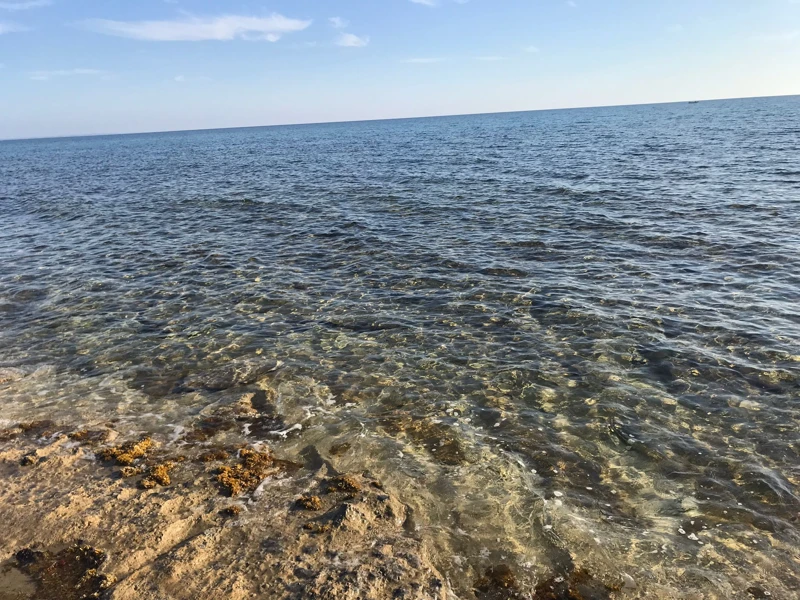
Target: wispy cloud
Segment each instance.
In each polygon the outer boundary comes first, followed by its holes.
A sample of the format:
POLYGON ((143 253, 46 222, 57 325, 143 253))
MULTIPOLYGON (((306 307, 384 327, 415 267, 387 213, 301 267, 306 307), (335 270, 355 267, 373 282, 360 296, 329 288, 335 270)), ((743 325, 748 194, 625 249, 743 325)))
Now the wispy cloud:
POLYGON ((475 60, 482 61, 491 62, 498 61, 507 60, 507 57, 501 56, 492 55, 488 56, 479 56, 475 57, 475 60))
POLYGON ((104 71, 93 69, 78 68, 66 70, 34 71, 29 74, 30 79, 41 81, 49 80, 54 78, 74 76, 95 76, 104 74, 104 71))
POLYGON ((420 58, 413 58, 405 59, 399 62, 410 64, 426 64, 439 63, 443 62, 447 60, 446 58, 436 57, 422 57, 420 58))
POLYGON ((536 46, 532 45, 530 45, 523 48, 523 51, 527 53, 539 53, 540 49, 536 46))
POLYGON ((21 26, 14 23, 6 23, 0 22, 0 35, 8 33, 28 31, 26 27, 21 26))
POLYGON ((572 8, 577 8, 578 5, 576 1, 574 0, 567 0, 566 5, 572 8))
POLYGON ((369 36, 360 36, 350 33, 342 33, 337 39, 336 44, 345 47, 363 47, 368 45, 370 40, 369 36))
POLYGON ((118 21, 102 19, 95 19, 83 22, 84 27, 99 33, 141 40, 156 41, 204 41, 208 40, 225 41, 237 39, 264 40, 272 42, 278 41, 285 34, 304 30, 311 25, 311 21, 289 18, 275 13, 267 17, 257 17, 230 15, 215 17, 186 17, 177 20, 155 21, 118 21))
POLYGON ((18 2, 0 2, 0 10, 16 11, 20 11, 32 9, 52 5, 52 0, 28 0, 30 1, 18 2))
POLYGON ((349 26, 349 21, 343 18, 339 17, 330 17, 329 21, 332 27, 339 29, 345 28, 349 26))

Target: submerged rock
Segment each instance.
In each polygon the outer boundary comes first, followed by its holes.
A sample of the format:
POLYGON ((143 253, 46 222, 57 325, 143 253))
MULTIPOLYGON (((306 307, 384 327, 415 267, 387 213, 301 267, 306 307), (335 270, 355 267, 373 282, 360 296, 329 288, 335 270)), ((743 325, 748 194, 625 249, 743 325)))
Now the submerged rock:
POLYGON ((477 597, 481 600, 522 600, 523 596, 520 593, 517 583, 516 578, 508 565, 501 564, 496 566, 488 568, 485 572, 484 576, 480 577, 474 584, 474 590, 477 597))
POLYGON ((35 583, 37 600, 84 600, 99 599, 105 590, 109 589, 114 583, 112 579, 97 572, 106 559, 105 553, 79 541, 68 548, 56 553, 25 548, 15 554, 16 567, 35 583))
POLYGON ((429 418, 418 418, 408 414, 384 418, 382 424, 388 433, 395 435, 404 433, 416 443, 424 446, 434 459, 441 464, 456 466, 466 462, 466 454, 454 428, 443 423, 432 422, 429 418))
POLYGON ((239 360, 199 373, 188 376, 178 385, 176 391, 185 392, 200 390, 212 391, 212 392, 225 390, 240 385, 247 385, 258 381, 278 369, 282 362, 274 360, 239 360))
POLYGON ((25 371, 17 368, 0 368, 0 385, 11 382, 16 381, 25 377, 26 375, 25 371))
POLYGON ((107 430, 78 430, 67 435, 72 440, 81 443, 81 444, 92 445, 105 442, 109 437, 111 433, 107 430))
POLYGON ((533 600, 610 600, 610 593, 612 589, 604 585, 583 569, 578 569, 571 572, 566 576, 554 576, 538 584, 534 592, 533 600))

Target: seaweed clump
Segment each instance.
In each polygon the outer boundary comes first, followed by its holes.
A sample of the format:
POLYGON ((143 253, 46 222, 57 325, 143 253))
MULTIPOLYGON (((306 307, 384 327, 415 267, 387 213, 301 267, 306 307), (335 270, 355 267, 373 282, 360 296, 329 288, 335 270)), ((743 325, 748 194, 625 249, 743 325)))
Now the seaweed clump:
POLYGON ((15 554, 16 567, 32 579, 37 589, 36 600, 88 600, 99 599, 105 590, 109 589, 114 583, 113 579, 97 572, 106 559, 105 553, 79 541, 69 547, 56 553, 25 548, 15 554))
POLYGON ((361 491, 361 486, 355 478, 349 475, 342 475, 329 480, 327 491, 330 493, 342 492, 350 494, 355 494, 361 491))
POLYGON ((31 438, 38 438, 51 436, 58 431, 58 426, 53 420, 38 420, 36 421, 19 423, 13 427, 0 430, 0 442, 11 441, 21 436, 25 436, 31 438))
POLYGON ((220 511, 220 514, 226 517, 232 518, 238 516, 242 513, 242 507, 238 505, 232 505, 225 508, 220 511))
POLYGON ((20 466, 33 466, 39 463, 41 460, 36 451, 32 451, 23 456, 20 462, 20 466))
POLYGON ((136 476, 142 474, 145 470, 141 467, 135 467, 127 466, 120 469, 120 474, 122 478, 128 478, 136 476))
POLYGON ((137 442, 127 442, 121 445, 102 449, 98 454, 101 459, 109 462, 116 461, 117 464, 124 466, 131 466, 138 459, 144 456, 156 446, 151 437, 145 437, 137 442))
POLYGON ((299 508, 310 511, 319 511, 322 507, 322 502, 318 496, 303 496, 297 499, 296 503, 299 508))
POLYGON ((243 448, 240 452, 240 463, 234 466, 226 466, 221 468, 216 479, 220 486, 231 496, 237 496, 243 493, 249 493, 254 491, 267 476, 282 471, 282 463, 276 461, 270 452, 260 452, 243 448))
POLYGON ((158 485, 165 486, 169 486, 171 482, 170 472, 175 466, 174 462, 167 462, 151 466, 146 477, 140 482, 141 487, 145 489, 151 489, 158 485))

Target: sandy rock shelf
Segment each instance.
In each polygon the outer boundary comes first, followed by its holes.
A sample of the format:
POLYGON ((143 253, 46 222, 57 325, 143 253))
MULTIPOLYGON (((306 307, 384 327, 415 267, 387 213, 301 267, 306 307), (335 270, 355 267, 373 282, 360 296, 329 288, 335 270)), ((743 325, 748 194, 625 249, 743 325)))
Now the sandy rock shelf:
POLYGON ((121 440, 113 429, 68 432, 50 423, 39 423, 26 428, 13 428, 0 434, 0 544, 0 600, 81 600, 88 597, 115 600, 247 599, 256 598, 343 600, 399 598, 413 600, 454 598, 448 586, 431 562, 425 543, 411 531, 409 509, 367 474, 340 474, 325 463, 308 466, 281 461, 265 447, 235 448, 182 447, 180 454, 139 439, 121 440))

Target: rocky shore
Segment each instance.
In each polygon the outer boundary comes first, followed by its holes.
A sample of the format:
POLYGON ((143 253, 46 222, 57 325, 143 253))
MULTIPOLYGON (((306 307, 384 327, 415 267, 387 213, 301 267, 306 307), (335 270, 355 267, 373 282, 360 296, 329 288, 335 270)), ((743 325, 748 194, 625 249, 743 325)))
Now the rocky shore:
POLYGON ((61 424, 42 421, 21 424, 0 432, 0 476, 4 483, 0 491, 0 551, 5 559, 0 570, 0 599, 78 600, 85 598, 131 599, 248 598, 322 599, 391 598, 422 599, 451 597, 448 586, 429 559, 424 542, 413 534, 413 514, 368 473, 341 474, 309 448, 304 465, 282 460, 265 447, 216 447, 198 443, 181 446, 181 454, 170 453, 150 437, 124 441, 112 426, 72 432, 61 424))

